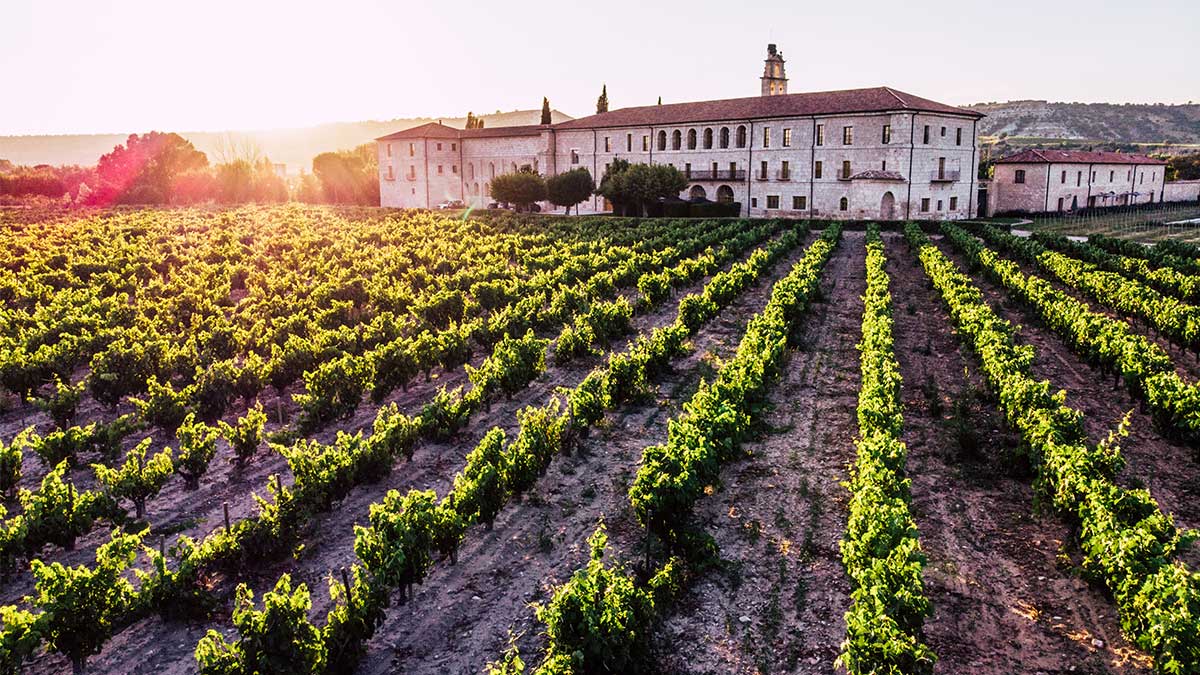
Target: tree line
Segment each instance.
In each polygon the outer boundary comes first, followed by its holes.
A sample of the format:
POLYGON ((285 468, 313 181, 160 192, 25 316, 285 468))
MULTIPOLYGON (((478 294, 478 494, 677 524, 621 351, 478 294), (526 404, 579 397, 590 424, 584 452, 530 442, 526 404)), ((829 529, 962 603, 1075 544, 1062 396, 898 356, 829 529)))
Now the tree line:
POLYGON ((123 204, 185 205, 213 202, 227 204, 250 203, 276 203, 294 200, 302 202, 371 205, 379 205, 378 167, 373 143, 346 150, 322 153, 313 158, 312 171, 290 181, 278 172, 269 158, 259 156, 253 149, 243 149, 214 164, 189 141, 175 133, 150 132, 130 135, 125 142, 99 158, 95 166, 18 166, 0 159, 0 200, 42 198, 82 206, 107 206, 123 204))

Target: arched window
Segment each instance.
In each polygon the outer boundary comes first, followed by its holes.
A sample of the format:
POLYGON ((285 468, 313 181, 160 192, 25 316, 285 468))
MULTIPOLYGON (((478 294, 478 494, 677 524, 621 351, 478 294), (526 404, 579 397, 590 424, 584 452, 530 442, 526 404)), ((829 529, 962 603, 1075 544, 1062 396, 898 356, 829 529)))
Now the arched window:
POLYGON ((672 150, 681 150, 682 135, 679 129, 673 131, 672 136, 672 150))
POLYGON ((665 151, 666 149, 667 138, 666 133, 663 129, 658 132, 657 148, 661 151, 665 151))
POLYGON ((744 148, 746 145, 746 128, 743 124, 742 126, 737 127, 736 144, 738 148, 744 148))
POLYGON ((688 149, 692 150, 696 149, 697 143, 697 135, 695 129, 689 129, 687 136, 688 149))
POLYGON ((725 149, 729 147, 730 136, 729 127, 722 127, 720 131, 720 148, 725 149))
POLYGON ((734 199, 734 194, 732 188, 727 185, 722 185, 718 187, 717 194, 717 201, 721 203, 731 203, 734 199))
POLYGON ((839 204, 839 211, 848 211, 848 197, 841 197, 839 204))
POLYGON ((710 128, 705 128, 703 135, 703 145, 704 149, 712 149, 713 145, 713 130, 710 128))

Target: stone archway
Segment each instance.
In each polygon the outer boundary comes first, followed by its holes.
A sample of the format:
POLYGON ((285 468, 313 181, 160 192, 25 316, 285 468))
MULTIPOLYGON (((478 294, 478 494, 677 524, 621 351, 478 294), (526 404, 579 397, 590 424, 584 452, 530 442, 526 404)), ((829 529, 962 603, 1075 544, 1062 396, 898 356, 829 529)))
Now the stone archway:
POLYGON ((705 189, 700 185, 694 185, 689 192, 689 197, 694 200, 697 199, 706 199, 707 195, 705 189))
POLYGON ((734 200, 734 191, 729 185, 720 185, 717 190, 716 196, 719 203, 732 203, 734 200))
POLYGON ((888 190, 882 197, 880 211, 880 219, 886 221, 895 220, 895 198, 892 192, 888 190))

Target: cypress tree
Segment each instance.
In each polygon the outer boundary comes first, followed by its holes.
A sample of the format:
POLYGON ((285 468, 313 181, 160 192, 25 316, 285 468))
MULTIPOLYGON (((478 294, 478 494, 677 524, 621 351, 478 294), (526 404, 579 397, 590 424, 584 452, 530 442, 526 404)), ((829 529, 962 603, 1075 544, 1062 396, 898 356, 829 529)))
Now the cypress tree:
POLYGON ((597 102, 596 112, 601 113, 608 112, 609 107, 607 93, 606 84, 602 86, 602 92, 597 102))
POLYGON ((548 98, 544 97, 541 114, 541 125, 547 125, 551 124, 551 113, 548 98))

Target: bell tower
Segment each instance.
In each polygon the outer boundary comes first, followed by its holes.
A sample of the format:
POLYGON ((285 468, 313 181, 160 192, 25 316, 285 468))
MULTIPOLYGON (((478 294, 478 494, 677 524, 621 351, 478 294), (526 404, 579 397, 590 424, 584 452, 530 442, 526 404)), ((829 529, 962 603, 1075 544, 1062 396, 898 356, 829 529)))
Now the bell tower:
POLYGON ((766 96, 787 94, 787 79, 785 71, 785 64, 782 52, 777 51, 777 44, 768 44, 767 51, 763 74, 761 78, 761 95, 766 96))

